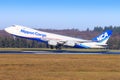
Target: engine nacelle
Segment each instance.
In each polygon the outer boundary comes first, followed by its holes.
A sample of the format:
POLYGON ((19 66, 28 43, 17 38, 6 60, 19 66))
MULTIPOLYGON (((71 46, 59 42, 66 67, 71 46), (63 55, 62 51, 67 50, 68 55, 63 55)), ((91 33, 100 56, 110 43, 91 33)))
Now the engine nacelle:
POLYGON ((71 46, 71 47, 75 46, 75 42, 71 41, 68 41, 63 45, 67 46, 71 46))
POLYGON ((57 41, 51 40, 47 42, 49 43, 47 44, 54 46, 55 46, 57 45, 57 41))

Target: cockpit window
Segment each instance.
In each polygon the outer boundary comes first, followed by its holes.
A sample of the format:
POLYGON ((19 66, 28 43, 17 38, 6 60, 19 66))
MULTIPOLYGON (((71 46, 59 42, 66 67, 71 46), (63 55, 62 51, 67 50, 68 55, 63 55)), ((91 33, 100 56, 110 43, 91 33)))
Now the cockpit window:
POLYGON ((12 25, 12 27, 17 27, 14 25, 12 25))

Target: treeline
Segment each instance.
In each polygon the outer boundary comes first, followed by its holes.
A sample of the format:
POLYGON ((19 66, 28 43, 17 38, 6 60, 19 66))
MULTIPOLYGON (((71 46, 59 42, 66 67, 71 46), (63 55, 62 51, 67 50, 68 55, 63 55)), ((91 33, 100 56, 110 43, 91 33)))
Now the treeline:
MULTIPOLYGON (((53 33, 64 35, 70 36, 74 37, 87 39, 91 39, 96 36, 102 32, 106 30, 111 30, 113 31, 113 35, 111 37, 108 42, 108 46, 110 46, 107 48, 114 49, 120 49, 120 26, 107 26, 103 28, 104 27, 98 26, 96 28, 95 26, 93 30, 91 30, 88 28, 87 27, 86 31, 81 31, 78 29, 73 29, 75 28, 71 29, 58 30, 44 29, 38 29, 40 30, 53 33)), ((0 30, 0 47, 3 48, 8 48, 8 47, 12 48, 10 47, 15 48, 44 48, 48 47, 48 45, 44 43, 32 40, 25 39, 23 38, 13 37, 4 31, 2 30, 0 30)))
POLYGON ((107 30, 112 30, 113 32, 113 34, 120 34, 120 26, 105 26, 104 28, 99 26, 96 27, 95 26, 93 31, 100 32, 107 30))
POLYGON ((48 46, 44 43, 38 42, 34 40, 29 40, 22 38, 15 37, 17 38, 13 37, 0 37, 0 47, 3 48, 44 48, 48 46))

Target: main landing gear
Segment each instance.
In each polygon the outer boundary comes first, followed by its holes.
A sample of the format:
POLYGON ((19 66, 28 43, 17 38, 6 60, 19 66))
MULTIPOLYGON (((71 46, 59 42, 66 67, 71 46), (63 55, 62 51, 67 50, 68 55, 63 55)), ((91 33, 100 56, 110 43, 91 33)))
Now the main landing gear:
POLYGON ((63 45, 59 44, 56 46, 50 45, 50 48, 53 49, 55 48, 57 50, 61 50, 62 48, 62 46, 63 45))

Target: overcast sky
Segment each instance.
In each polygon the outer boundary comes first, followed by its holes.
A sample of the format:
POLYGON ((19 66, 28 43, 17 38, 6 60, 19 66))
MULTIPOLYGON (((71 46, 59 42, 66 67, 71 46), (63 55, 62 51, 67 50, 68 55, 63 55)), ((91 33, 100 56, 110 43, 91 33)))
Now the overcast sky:
POLYGON ((0 0, 0 29, 4 29, 4 28, 14 24, 22 25, 27 26, 32 28, 36 28, 55 29, 67 29, 76 28, 81 30, 85 30, 88 28, 92 29, 96 26, 107 26, 111 25, 116 26, 120 26, 120 0, 0 0))

